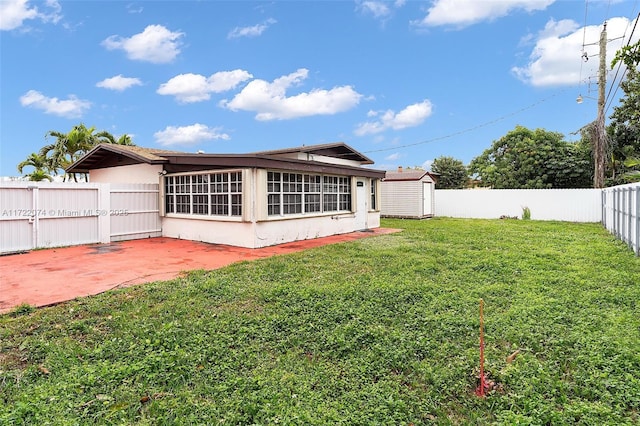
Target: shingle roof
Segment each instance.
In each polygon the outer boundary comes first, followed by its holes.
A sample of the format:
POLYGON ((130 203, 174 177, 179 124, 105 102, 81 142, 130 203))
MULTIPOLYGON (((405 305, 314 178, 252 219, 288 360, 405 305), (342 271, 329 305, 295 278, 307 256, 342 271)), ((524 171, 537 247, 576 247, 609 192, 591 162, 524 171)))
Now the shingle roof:
POLYGON ((364 165, 371 161, 343 143, 316 145, 304 147, 245 154, 200 154, 139 147, 107 144, 98 145, 65 170, 70 173, 86 173, 92 170, 120 166, 139 164, 162 164, 164 170, 170 173, 228 168, 254 167, 287 170, 296 170, 343 175, 355 174, 359 176, 367 177, 382 178, 386 172, 353 165, 345 164, 334 164, 321 161, 288 158, 282 154, 298 152, 307 152, 315 154, 359 161, 364 165))
POLYGON ((136 146, 132 146, 112 144, 99 144, 92 149, 77 161, 67 168, 67 172, 86 172, 92 169, 110 167, 120 165, 127 165, 143 163, 154 164, 158 164, 168 162, 162 155, 172 154, 177 152, 167 150, 147 148, 136 146))
POLYGON ((426 175, 432 175, 429 172, 421 170, 406 170, 408 171, 397 172, 387 171, 385 177, 384 181, 390 181, 411 180, 420 180, 426 175))
POLYGON ((164 149, 146 148, 137 146, 133 146, 110 144, 103 144, 103 148, 105 148, 115 152, 128 153, 134 154, 144 158, 150 161, 160 161, 164 160, 163 154, 170 154, 181 153, 181 151, 163 150, 164 149))

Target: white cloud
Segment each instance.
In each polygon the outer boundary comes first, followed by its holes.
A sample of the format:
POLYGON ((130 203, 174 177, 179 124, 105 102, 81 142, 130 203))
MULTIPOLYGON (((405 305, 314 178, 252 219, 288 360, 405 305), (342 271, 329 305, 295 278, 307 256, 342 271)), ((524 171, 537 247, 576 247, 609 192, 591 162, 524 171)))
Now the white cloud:
POLYGON ((210 100, 210 93, 218 93, 230 90, 235 88, 241 83, 253 77, 250 73, 244 70, 236 69, 237 70, 217 72, 208 77, 202 75, 189 73, 175 76, 158 88, 157 93, 161 95, 166 95, 175 96, 178 102, 185 103, 191 103, 210 100))
POLYGON ((397 0, 393 2, 377 0, 356 0, 356 9, 364 14, 370 15, 377 19, 384 21, 388 19, 393 13, 393 9, 403 7, 407 0, 397 0))
POLYGON ((432 5, 428 10, 426 17, 419 21, 412 22, 414 25, 425 26, 455 25, 461 27, 472 25, 482 21, 490 21, 507 15, 513 11, 519 9, 531 12, 545 9, 556 0, 485 0, 481 1, 475 0, 435 0, 432 5))
POLYGON ((173 61, 177 57, 180 52, 180 38, 185 34, 181 32, 172 32, 161 25, 148 25, 142 33, 136 34, 129 38, 111 35, 100 44, 109 50, 121 49, 125 51, 129 59, 149 62, 154 63, 168 63, 173 61))
POLYGON ((57 0, 46 0, 45 5, 51 10, 46 13, 39 13, 38 17, 44 22, 51 22, 57 24, 62 18, 61 12, 62 8, 60 4, 59 4, 57 0))
POLYGON ((432 113, 432 104, 428 99, 421 102, 406 107, 401 111, 396 114, 391 109, 383 112, 369 111, 367 117, 377 118, 377 120, 361 123, 359 124, 354 132, 358 136, 363 136, 369 134, 374 134, 382 132, 388 129, 400 130, 405 128, 418 126, 424 122, 432 113))
POLYGON ((274 19, 270 18, 262 23, 254 26, 244 27, 237 27, 228 33, 227 38, 230 39, 244 37, 256 37, 260 35, 272 25, 278 22, 274 19))
MULTIPOLYGON (((528 65, 521 67, 513 67, 512 72, 523 82, 536 86, 577 85, 591 76, 596 77, 599 59, 599 48, 598 44, 602 26, 589 26, 582 29, 576 22, 569 20, 554 21, 550 20, 540 32, 535 40, 535 45, 530 55, 528 65), (587 45, 584 50, 590 58, 586 63, 581 59, 583 39, 587 45)), ((607 38, 613 41, 607 42, 607 68, 616 52, 627 40, 620 39, 632 23, 625 17, 611 18, 607 23, 607 38)), ((639 39, 636 34, 632 43, 639 39)))
POLYGON ((96 82, 96 87, 119 91, 121 92, 133 86, 138 85, 142 85, 141 80, 137 78, 123 77, 121 74, 110 78, 107 78, 97 83, 96 82))
POLYGON ((378 19, 386 17, 391 14, 391 10, 385 2, 381 1, 362 1, 358 3, 359 9, 366 13, 373 15, 373 17, 378 19))
POLYGON ((131 3, 126 6, 126 8, 128 13, 131 14, 139 14, 143 12, 144 10, 143 6, 137 6, 133 3, 131 3))
POLYGON ((38 15, 37 7, 30 8, 27 3, 27 0, 15 0, 13 1, 4 1, 0 2, 0 30, 12 30, 21 26, 25 20, 33 19, 38 15))
POLYGON ((28 0, 2 0, 0 3, 0 31, 6 31, 15 29, 21 27, 24 23, 24 21, 37 18, 44 22, 50 22, 57 23, 61 18, 60 12, 62 8, 56 0, 47 0, 43 5, 51 10, 44 12, 40 12, 36 6, 31 7, 28 0))
POLYGON ((164 146, 175 145, 191 145, 210 140, 219 140, 217 139, 227 140, 231 138, 228 134, 220 132, 221 128, 218 127, 212 128, 202 124, 197 123, 195 124, 181 127, 167 126, 164 130, 154 133, 154 137, 157 142, 164 146))
POLYGON ((68 99, 63 100, 53 97, 54 98, 47 97, 35 90, 31 90, 19 98, 22 106, 29 107, 42 110, 46 113, 68 118, 78 118, 82 116, 86 110, 90 108, 91 104, 89 101, 78 99, 75 95, 70 95, 68 99))
POLYGON ((401 156, 399 153, 394 153, 389 155, 384 158, 387 161, 395 161, 402 157, 401 156))
POLYGON ((317 89, 287 97, 286 92, 291 86, 298 85, 308 77, 308 69, 299 69, 295 72, 279 78, 270 83, 264 80, 257 79, 252 81, 230 101, 224 100, 220 102, 221 106, 234 111, 240 110, 257 112, 255 119, 262 121, 291 119, 301 117, 317 115, 331 115, 351 109, 358 104, 362 96, 350 86, 341 86, 328 90, 317 89))

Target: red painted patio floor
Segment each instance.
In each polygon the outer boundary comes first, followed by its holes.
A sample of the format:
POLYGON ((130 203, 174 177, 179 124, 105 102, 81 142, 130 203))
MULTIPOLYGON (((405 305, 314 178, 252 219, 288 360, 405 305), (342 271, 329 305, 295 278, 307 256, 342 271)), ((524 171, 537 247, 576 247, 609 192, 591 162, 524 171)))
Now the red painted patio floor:
POLYGON ((23 303, 38 307, 51 305, 79 297, 98 294, 112 289, 155 281, 173 279, 190 270, 211 270, 244 260, 251 260, 299 251, 320 246, 400 231, 396 229, 378 228, 368 232, 356 232, 309 240, 299 241, 258 249, 251 249, 167 238, 158 238, 40 250, 0 257, 0 313, 5 313, 23 303))

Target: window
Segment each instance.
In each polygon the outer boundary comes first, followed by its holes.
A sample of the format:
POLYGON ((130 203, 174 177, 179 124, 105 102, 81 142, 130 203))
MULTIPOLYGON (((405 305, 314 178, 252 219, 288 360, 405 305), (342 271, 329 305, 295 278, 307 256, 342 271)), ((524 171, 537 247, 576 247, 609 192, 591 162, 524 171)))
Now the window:
POLYGON ((273 172, 268 172, 267 183, 267 188, 268 198, 267 202, 268 206, 268 215, 280 215, 281 193, 281 173, 273 172))
POLYGON ((302 174, 286 173, 282 173, 282 188, 283 196, 282 200, 283 210, 283 214, 297 214, 302 213, 302 197, 303 191, 302 178, 302 174))
POLYGON ((165 176, 165 212, 198 215, 237 216, 242 216, 242 172, 224 172, 220 173, 209 173, 165 176))
POLYGON ((321 212, 321 175, 304 175, 304 206, 305 212, 321 212))
POLYGON ((193 208, 193 214, 208 214, 209 210, 208 195, 208 187, 209 175, 193 175, 192 178, 193 208))
POLYGON ((323 203, 324 211, 338 211, 338 177, 334 176, 324 176, 323 193, 323 203))
POLYGON ((350 179, 346 177, 339 177, 339 210, 351 210, 351 188, 350 179))
POLYGON ((269 216, 328 212, 351 211, 351 177, 326 176, 310 174, 269 172, 267 174, 267 210, 269 216))
POLYGON ((376 191, 377 179, 370 179, 370 183, 369 181, 370 187, 370 209, 373 210, 377 210, 377 206, 376 201, 377 203, 376 191))
POLYGON ((175 213, 191 213, 190 206, 190 180, 191 176, 176 176, 176 200, 175 213))

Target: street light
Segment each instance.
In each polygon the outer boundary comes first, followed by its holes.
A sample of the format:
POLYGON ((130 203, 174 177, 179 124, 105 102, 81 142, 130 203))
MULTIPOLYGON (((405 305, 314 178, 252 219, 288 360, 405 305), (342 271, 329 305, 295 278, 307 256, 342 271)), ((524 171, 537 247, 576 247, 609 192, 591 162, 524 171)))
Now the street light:
POLYGON ((596 98, 588 96, 584 96, 584 98, 581 94, 576 98, 576 102, 579 104, 582 104, 585 98, 595 100, 599 100, 596 98))

